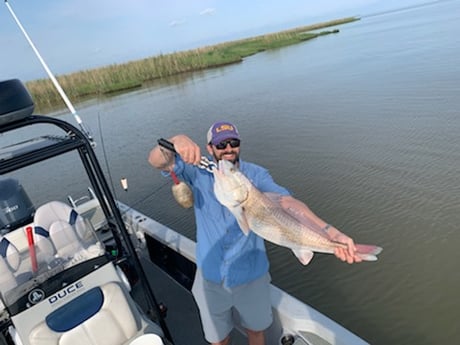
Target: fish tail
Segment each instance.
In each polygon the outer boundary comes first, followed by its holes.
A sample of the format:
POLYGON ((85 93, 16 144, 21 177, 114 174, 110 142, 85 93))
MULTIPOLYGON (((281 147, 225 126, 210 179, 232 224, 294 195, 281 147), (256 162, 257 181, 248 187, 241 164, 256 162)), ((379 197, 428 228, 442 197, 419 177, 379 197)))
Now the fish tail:
POLYGON ((377 260, 377 256, 382 250, 382 248, 374 245, 358 244, 355 245, 357 251, 357 255, 361 258, 366 261, 375 261, 377 260))

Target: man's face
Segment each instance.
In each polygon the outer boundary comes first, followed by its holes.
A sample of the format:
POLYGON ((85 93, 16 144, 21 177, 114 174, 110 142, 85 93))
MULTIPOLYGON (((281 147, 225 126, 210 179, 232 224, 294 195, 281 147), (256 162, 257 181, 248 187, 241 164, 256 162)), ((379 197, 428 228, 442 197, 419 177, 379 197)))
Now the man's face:
POLYGON ((240 148, 240 139, 231 139, 231 138, 223 141, 216 145, 208 144, 207 147, 208 152, 213 156, 216 161, 223 160, 227 160, 233 163, 233 164, 237 164, 239 160, 240 148))

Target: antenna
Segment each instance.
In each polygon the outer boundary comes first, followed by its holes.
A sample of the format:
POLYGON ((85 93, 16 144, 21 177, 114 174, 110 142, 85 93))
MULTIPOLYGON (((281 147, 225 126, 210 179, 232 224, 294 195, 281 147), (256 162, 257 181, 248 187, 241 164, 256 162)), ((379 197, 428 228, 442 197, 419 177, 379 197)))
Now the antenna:
POLYGON ((74 117, 80 127, 82 131, 87 137, 91 143, 94 148, 95 142, 89 131, 83 123, 69 99, 57 80, 49 68, 27 33, 11 7, 7 0, 5 0, 5 4, 7 7, 13 18, 20 29, 42 65, 67 107, 74 117))

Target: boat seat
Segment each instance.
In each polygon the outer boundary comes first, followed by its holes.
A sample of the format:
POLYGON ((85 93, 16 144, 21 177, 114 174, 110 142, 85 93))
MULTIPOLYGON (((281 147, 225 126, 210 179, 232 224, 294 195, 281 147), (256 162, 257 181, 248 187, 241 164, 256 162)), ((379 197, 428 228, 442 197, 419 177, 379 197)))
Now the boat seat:
POLYGON ((59 220, 52 223, 49 229, 50 236, 51 240, 55 247, 57 252, 57 256, 65 258, 72 257, 74 253, 75 253, 82 249, 83 245, 78 238, 71 224, 70 224, 65 221, 59 220))
POLYGON ((99 287, 95 287, 48 314, 45 319, 33 328, 29 334, 30 345, 125 345, 142 336, 145 332, 161 334, 161 329, 156 325, 152 323, 146 326, 146 320, 142 318, 140 313, 132 301, 126 298, 127 293, 117 282, 109 282, 99 287))
POLYGON ((32 272, 28 271, 20 273, 21 258, 18 250, 7 238, 0 236, 0 291, 4 293, 32 278, 32 272))
POLYGON ((65 203, 58 201, 51 201, 37 208, 34 218, 34 236, 36 244, 43 255, 48 256, 55 256, 63 258, 70 258, 78 251, 85 248, 85 241, 88 237, 89 231, 84 220, 75 210, 65 203))

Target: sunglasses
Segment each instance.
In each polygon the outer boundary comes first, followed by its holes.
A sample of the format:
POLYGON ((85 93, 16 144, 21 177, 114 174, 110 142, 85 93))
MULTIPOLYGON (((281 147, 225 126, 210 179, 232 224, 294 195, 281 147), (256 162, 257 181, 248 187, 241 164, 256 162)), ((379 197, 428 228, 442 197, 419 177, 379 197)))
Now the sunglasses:
POLYGON ((221 142, 214 146, 218 149, 221 150, 222 150, 226 148, 229 143, 232 148, 236 148, 240 146, 240 140, 238 139, 230 139, 221 142))

